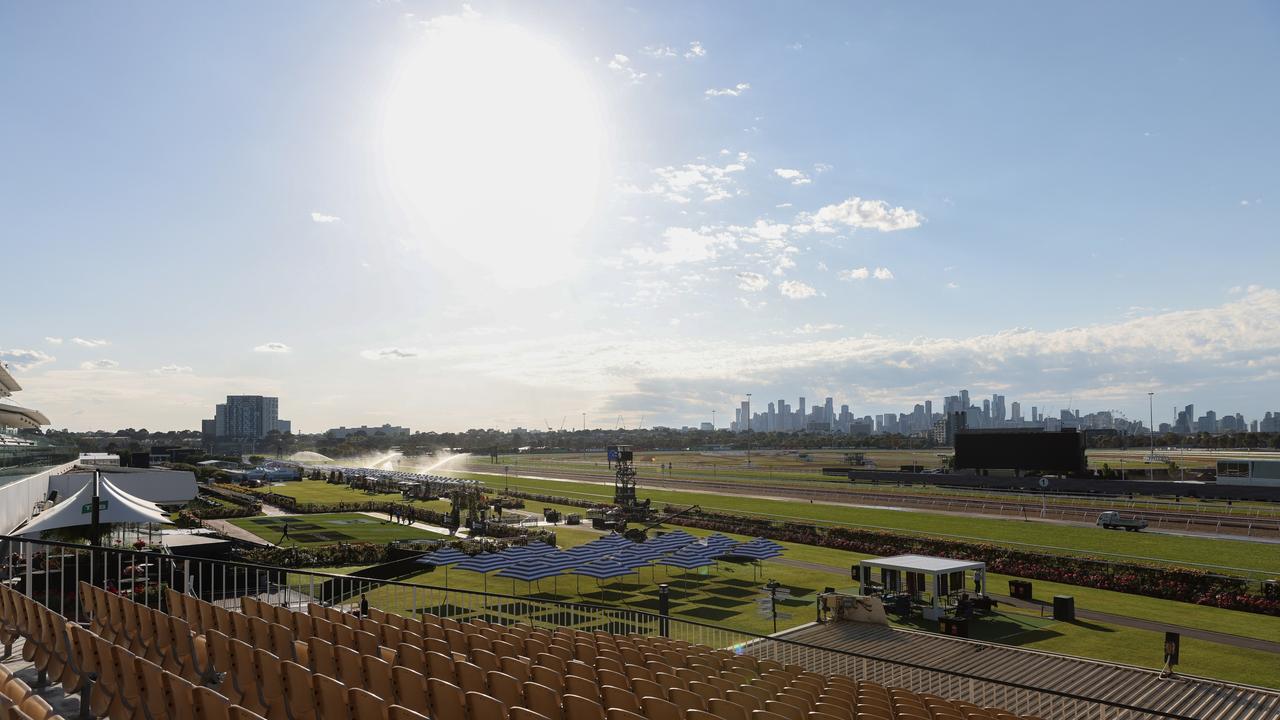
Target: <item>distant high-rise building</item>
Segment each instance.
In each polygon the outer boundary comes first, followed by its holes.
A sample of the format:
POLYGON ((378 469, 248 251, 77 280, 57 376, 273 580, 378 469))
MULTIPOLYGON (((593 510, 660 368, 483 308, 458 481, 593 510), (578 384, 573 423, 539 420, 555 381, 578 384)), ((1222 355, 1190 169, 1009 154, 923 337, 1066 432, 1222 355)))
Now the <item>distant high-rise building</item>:
POLYGON ((830 397, 825 398, 824 413, 824 421, 826 422, 828 429, 832 429, 834 424, 834 399, 830 397))
POLYGON ((1014 401, 1011 405, 1011 421, 1015 423, 1021 423, 1023 419, 1021 415, 1021 407, 1019 401, 1014 401))
POLYGON ((202 422, 202 430, 212 430, 213 438, 228 438, 238 440, 260 440, 272 432, 287 433, 291 431, 291 421, 278 419, 279 400, 275 397, 248 395, 240 396, 227 396, 226 403, 217 405, 215 409, 215 417, 209 421, 202 422))

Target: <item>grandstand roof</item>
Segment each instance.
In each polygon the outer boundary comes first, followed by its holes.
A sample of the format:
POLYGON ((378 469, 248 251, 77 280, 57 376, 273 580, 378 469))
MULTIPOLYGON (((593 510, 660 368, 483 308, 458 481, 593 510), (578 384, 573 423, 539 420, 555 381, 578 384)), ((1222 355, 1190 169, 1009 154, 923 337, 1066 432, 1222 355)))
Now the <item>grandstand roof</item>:
POLYGON ((40 411, 6 403, 0 403, 0 426, 37 428, 41 426, 50 424, 48 418, 40 411))
POLYGON ((22 388, 3 365, 4 364, 0 364, 0 397, 13 392, 19 392, 22 388))
POLYGON ((986 568, 985 562, 959 560, 937 557, 907 554, 892 557, 863 560, 858 564, 888 569, 931 574, 940 574, 986 568))

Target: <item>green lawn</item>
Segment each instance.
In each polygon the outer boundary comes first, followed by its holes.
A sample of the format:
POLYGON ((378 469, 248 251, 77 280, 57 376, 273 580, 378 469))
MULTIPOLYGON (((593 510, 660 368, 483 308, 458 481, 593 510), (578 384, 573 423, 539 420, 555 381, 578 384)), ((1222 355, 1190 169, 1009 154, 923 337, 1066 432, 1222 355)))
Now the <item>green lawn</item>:
POLYGON ((288 547, 295 544, 304 548, 339 543, 371 542, 386 543, 397 540, 432 539, 445 536, 358 513, 329 513, 285 516, 264 516, 232 519, 228 521, 275 544, 282 537, 285 521, 289 526, 289 538, 284 541, 283 546, 288 547))
MULTIPOLYGON (((373 493, 355 489, 345 485, 331 484, 324 481, 305 480, 298 482, 288 482, 264 488, 259 491, 269 491, 295 498, 300 503, 374 502, 394 502, 446 513, 450 508, 449 501, 433 500, 428 501, 420 500, 405 501, 399 493, 373 493)), ((242 492, 239 488, 232 488, 242 492)))
MULTIPOLYGON (((1206 564, 1269 574, 1280 573, 1280 545, 1214 538, 1191 537, 1150 533, 1122 533, 1095 528, 1026 521, 979 518, 954 514, 948 515, 781 500, 773 500, 730 495, 642 489, 639 495, 657 502, 678 505, 699 505, 706 509, 796 521, 896 530, 1009 544, 1027 544, 1080 553, 1123 555, 1157 562, 1206 564)), ((608 501, 611 496, 607 487, 587 483, 522 478, 496 479, 491 476, 462 473, 497 487, 509 487, 530 492, 608 501)))
MULTIPOLYGON (((831 572, 796 566, 787 561, 802 561, 845 568, 863 555, 786 543, 784 558, 763 562, 758 572, 750 566, 724 563, 702 575, 657 569, 656 580, 672 585, 673 616, 756 633, 771 633, 772 621, 759 616, 754 602, 764 581, 774 578, 793 591, 782 609, 791 616, 780 622, 780 629, 813 621, 815 593, 827 585, 843 591, 851 590, 848 572, 831 572)), ((1068 623, 1040 617, 1038 612, 1003 608, 995 615, 975 623, 973 637, 1019 646, 1156 668, 1161 664, 1162 634, 1084 620, 1068 623)), ((1173 602, 1036 582, 1037 598, 1066 589, 1076 596, 1078 606, 1260 637, 1275 637, 1280 631, 1280 618, 1265 617, 1173 602), (1124 605, 1099 607, 1095 604, 1113 600, 1116 595, 1124 605)), ((616 582, 581 579, 581 593, 575 576, 529 583, 488 576, 488 592, 570 602, 580 601, 654 612, 657 592, 653 569, 649 568, 616 582)), ((1272 687, 1280 686, 1280 663, 1273 654, 1184 638, 1182 672, 1272 687)), ((468 607, 468 597, 422 590, 413 593, 402 587, 382 587, 368 594, 376 607, 403 612, 442 606, 468 607)), ((473 572, 449 571, 446 583, 453 590, 484 590, 486 580, 473 572)), ((600 535, 585 528, 562 527, 557 530, 559 545, 566 548, 586 542, 600 535)), ((520 604, 490 607, 487 613, 500 622, 523 618, 520 604)), ((438 586, 446 584, 443 568, 413 577, 408 581, 438 586)), ((932 630, 937 626, 916 620, 910 627, 932 630)), ((685 529, 698 536, 706 531, 685 529)))

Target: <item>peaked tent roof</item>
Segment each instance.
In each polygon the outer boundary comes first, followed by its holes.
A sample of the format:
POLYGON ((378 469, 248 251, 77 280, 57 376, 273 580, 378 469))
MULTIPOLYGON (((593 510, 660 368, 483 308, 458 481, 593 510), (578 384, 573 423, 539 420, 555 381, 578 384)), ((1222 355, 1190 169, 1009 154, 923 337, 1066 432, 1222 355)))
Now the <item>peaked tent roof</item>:
MULTIPOLYGON (((104 524, 121 523, 142 523, 173 524, 166 514, 155 504, 126 493, 104 476, 100 480, 99 497, 103 504, 99 509, 100 522, 104 524)), ((16 532, 21 535, 34 534, 54 529, 87 525, 91 522, 93 485, 91 481, 73 495, 37 517, 16 532)))

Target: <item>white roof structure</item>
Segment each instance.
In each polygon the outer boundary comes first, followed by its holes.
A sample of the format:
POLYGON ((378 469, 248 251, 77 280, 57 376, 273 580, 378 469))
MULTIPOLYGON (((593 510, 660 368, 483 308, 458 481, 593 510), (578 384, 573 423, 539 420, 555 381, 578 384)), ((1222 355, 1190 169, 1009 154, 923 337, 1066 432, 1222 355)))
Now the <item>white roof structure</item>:
POLYGON ((934 575, 971 570, 978 570, 985 569, 985 563, 978 561, 967 561, 936 557, 909 554, 883 558, 863 560, 859 564, 873 567, 934 575))
POLYGON ((21 391, 21 387, 7 370, 1 362, 0 364, 0 397, 4 397, 14 392, 21 391))
POLYGON ((6 403, 0 403, 0 426, 13 427, 37 428, 41 426, 50 424, 48 418, 40 411, 6 403))
MULTIPOLYGON (((157 505, 124 492, 104 476, 99 482, 99 519, 102 524, 122 523, 137 524, 172 524, 171 520, 157 505)), ((37 517, 14 533, 20 535, 29 535, 60 528, 89 525, 91 521, 93 498, 93 483, 90 482, 73 495, 37 517)))
MULTIPOLYGON (((0 402, 0 427, 13 427, 37 429, 41 426, 50 424, 48 418, 40 411, 23 407, 7 402, 0 402)), ((0 399, 7 398, 22 389, 3 364, 0 364, 0 399)))

